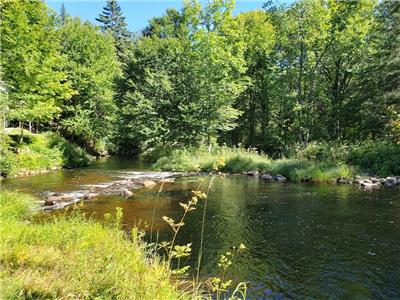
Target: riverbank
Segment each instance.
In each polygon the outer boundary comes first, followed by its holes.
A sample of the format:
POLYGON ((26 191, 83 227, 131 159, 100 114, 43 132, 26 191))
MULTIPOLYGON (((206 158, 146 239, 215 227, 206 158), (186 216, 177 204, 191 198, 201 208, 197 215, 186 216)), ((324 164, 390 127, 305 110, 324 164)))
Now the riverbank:
POLYGON ((372 143, 368 141, 358 145, 349 145, 333 146, 325 144, 312 144, 301 150, 293 151, 289 158, 273 159, 252 149, 221 147, 216 147, 209 152, 205 147, 168 150, 161 150, 157 149, 146 156, 149 160, 154 161, 153 168, 157 170, 170 171, 200 171, 207 172, 214 171, 217 164, 218 171, 230 174, 234 173, 255 175, 267 180, 286 180, 298 182, 357 183, 363 183, 384 184, 388 177, 390 182, 395 176, 400 174, 400 146, 386 142, 372 143))
POLYGON ((20 136, 16 134, 4 134, 0 135, 0 176, 7 177, 15 177, 26 176, 44 173, 62 168, 71 168, 87 166, 90 162, 91 158, 85 150, 74 144, 70 143, 66 140, 58 135, 53 133, 44 133, 42 134, 25 134, 21 140, 20 136))
POLYGON ((35 223, 32 218, 32 213, 35 209, 36 201, 31 196, 3 191, 0 195, 0 259, 2 267, 0 271, 0 299, 7 299, 125 299, 187 299, 195 297, 188 293, 184 293, 178 289, 179 282, 171 280, 171 270, 152 253, 148 251, 138 236, 138 231, 134 228, 129 237, 120 229, 121 213, 117 212, 107 219, 107 223, 103 224, 76 214, 69 217, 61 217, 53 218, 43 223, 35 223))

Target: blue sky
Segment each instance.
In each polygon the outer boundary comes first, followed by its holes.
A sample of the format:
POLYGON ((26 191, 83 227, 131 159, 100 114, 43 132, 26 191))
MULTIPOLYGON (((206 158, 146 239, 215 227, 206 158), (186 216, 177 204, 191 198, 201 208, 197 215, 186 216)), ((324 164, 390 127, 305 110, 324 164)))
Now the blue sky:
MULTIPOLYGON (((161 16, 167 8, 173 7, 179 9, 182 7, 182 1, 170 0, 120 0, 119 2, 127 22, 129 31, 136 31, 143 28, 147 25, 149 19, 156 16, 161 16)), ((67 11, 71 16, 78 16, 83 19, 95 22, 95 18, 99 15, 106 1, 104 0, 46 0, 46 2, 50 7, 59 12, 62 3, 63 1, 67 11)), ((237 0, 235 13, 257 9, 260 9, 265 1, 253 0, 237 0)))

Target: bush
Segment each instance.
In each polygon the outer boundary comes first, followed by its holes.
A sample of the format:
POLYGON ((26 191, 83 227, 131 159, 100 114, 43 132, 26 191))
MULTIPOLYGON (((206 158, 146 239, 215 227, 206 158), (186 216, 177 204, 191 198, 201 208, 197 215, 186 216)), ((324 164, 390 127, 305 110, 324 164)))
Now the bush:
POLYGON ((346 162, 348 158, 349 154, 351 150, 351 146, 347 144, 343 143, 343 144, 328 142, 311 142, 304 148, 295 148, 293 156, 300 159, 304 159, 314 161, 318 161, 323 162, 321 161, 340 162, 346 162))
POLYGON ((382 176, 395 175, 400 175, 400 145, 389 141, 380 140, 378 141, 366 141, 354 146, 348 158, 348 162, 358 166, 362 169, 370 173, 382 176))
POLYGON ((50 169, 65 167, 67 168, 80 167, 88 165, 90 161, 90 156, 81 148, 68 142, 63 138, 55 134, 48 133, 37 135, 31 135, 25 138, 21 144, 16 143, 10 136, 2 136, 0 164, 0 175, 7 176, 17 174, 22 171, 50 169))

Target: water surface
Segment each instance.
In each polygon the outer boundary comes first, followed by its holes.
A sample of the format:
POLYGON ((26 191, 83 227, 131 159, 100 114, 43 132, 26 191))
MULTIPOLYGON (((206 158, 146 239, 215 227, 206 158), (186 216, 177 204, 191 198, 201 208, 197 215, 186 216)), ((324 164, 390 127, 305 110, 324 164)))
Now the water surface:
MULTIPOLYGON (((248 293, 249 299, 400 299, 400 190, 363 191, 353 186, 269 183, 251 177, 230 176, 215 178, 208 200, 202 271, 204 277, 218 275, 217 258, 234 245, 244 244, 248 247, 246 253, 234 263, 229 275, 236 281, 247 281, 249 288, 248 293)), ((87 213, 101 219, 105 213, 114 212, 116 207, 122 207, 124 212, 124 228, 128 229, 135 225, 147 229, 147 239, 150 239, 150 226, 144 225, 153 223, 153 239, 166 240, 171 235, 168 227, 161 219, 164 215, 176 218, 182 213, 178 202, 187 200, 191 190, 195 189, 204 178, 180 178, 174 183, 165 183, 162 193, 157 197, 159 185, 153 189, 134 190, 134 196, 128 200, 118 196, 103 196, 84 203, 80 209, 87 213), (156 204, 155 218, 151 219, 156 204)), ((61 170, 53 173, 4 181, 3 186, 28 192, 41 196, 47 191, 57 191, 61 192, 79 190, 88 185, 108 182, 122 178, 134 170, 146 170, 148 166, 136 160, 112 159, 98 161, 89 168, 76 170, 61 170)), ((190 214, 178 240, 180 244, 193 242, 193 257, 185 262, 195 267, 201 231, 202 207, 201 203, 197 209, 190 214)))

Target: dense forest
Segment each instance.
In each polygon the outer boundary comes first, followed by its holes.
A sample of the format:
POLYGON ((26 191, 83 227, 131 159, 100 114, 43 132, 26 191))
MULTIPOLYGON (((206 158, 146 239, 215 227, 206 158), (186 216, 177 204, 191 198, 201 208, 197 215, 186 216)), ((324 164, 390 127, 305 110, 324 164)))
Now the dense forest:
POLYGON ((116 0, 108 0, 96 20, 100 26, 69 16, 65 6, 57 13, 48 8, 43 1, 1 1, 1 115, 12 126, 24 127, 36 132, 53 131, 96 154, 111 153, 136 153, 155 146, 172 147, 225 144, 251 147, 275 157, 285 155, 293 149, 303 148, 313 142, 354 143, 360 141, 381 139, 393 144, 400 141, 400 4, 397 0, 374 1, 301 0, 288 5, 278 5, 269 0, 258 10, 233 15, 235 2, 231 0, 214 0, 205 5, 195 0, 184 1, 182 10, 168 9, 163 16, 153 18, 143 30, 133 33, 129 32, 121 9, 116 0))

